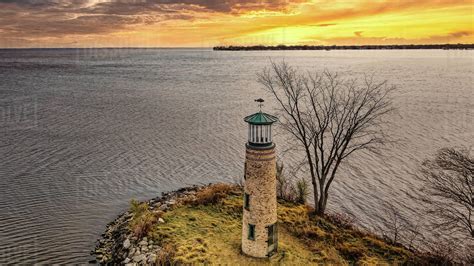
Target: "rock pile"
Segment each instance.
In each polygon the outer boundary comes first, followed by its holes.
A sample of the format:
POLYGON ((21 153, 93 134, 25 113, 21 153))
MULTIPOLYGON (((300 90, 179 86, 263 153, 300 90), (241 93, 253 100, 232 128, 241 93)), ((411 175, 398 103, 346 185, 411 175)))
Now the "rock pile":
MULTIPOLYGON (((129 211, 127 211, 118 216, 115 220, 108 224, 105 231, 97 242, 95 249, 90 253, 96 257, 95 263, 106 264, 141 265, 155 265, 158 256, 167 256, 159 245, 146 237, 139 239, 133 235, 129 228, 129 224, 133 218, 133 214, 129 211)), ((183 188, 172 192, 163 193, 161 197, 154 198, 148 201, 149 210, 155 212, 165 212, 181 204, 185 201, 191 201, 195 199, 196 192, 206 188, 212 184, 204 186, 196 186, 183 188)), ((158 220, 159 223, 165 223, 164 219, 160 218, 158 220)))

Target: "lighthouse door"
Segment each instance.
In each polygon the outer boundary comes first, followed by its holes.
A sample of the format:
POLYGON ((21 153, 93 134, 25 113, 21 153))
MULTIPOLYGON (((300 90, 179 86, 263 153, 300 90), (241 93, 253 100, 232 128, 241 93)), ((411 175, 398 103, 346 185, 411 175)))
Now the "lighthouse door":
POLYGON ((268 245, 268 251, 267 256, 271 256, 273 253, 277 251, 277 228, 276 224, 273 224, 267 227, 268 235, 267 241, 268 245))

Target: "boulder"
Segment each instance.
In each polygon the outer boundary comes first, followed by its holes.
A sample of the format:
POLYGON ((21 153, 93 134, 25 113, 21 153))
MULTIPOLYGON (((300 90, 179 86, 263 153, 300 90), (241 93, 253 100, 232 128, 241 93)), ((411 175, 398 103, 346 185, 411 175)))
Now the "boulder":
POLYGON ((148 259, 148 262, 152 264, 156 262, 157 256, 156 254, 151 254, 148 259))
POLYGON ((131 244, 129 239, 127 238, 123 243, 123 247, 124 249, 128 249, 129 248, 131 244))
POLYGON ((133 257, 133 261, 136 263, 142 262, 142 261, 146 260, 146 256, 143 254, 139 254, 141 255, 137 255, 133 257))

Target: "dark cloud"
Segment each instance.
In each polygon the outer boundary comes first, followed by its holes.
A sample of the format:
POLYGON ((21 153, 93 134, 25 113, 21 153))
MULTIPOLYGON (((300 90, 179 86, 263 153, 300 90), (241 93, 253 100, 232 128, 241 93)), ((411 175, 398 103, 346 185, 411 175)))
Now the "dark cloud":
POLYGON ((64 8, 62 9, 72 8, 86 4, 90 1, 86 0, 0 0, 0 5, 3 4, 7 4, 14 5, 19 7, 28 9, 33 8, 39 9, 58 8, 64 8))
POLYGON ((89 6, 87 4, 91 2, 87 0, 0 0, 0 4, 10 4, 25 8, 63 9, 64 12, 85 11, 96 13, 119 14, 134 14, 152 11, 164 11, 170 6, 178 6, 180 10, 198 8, 210 11, 227 13, 234 12, 263 9, 270 10, 281 10, 286 8, 293 3, 305 2, 305 0, 121 0, 98 2, 97 4, 89 6))
POLYGON ((88 11, 94 13, 119 14, 142 14, 148 12, 168 12, 172 11, 176 12, 190 10, 199 10, 224 13, 238 13, 251 10, 257 10, 264 9, 273 11, 278 10, 283 10, 293 3, 301 2, 304 0, 294 0, 290 1, 286 0, 151 0, 147 1, 121 1, 103 2, 88 8, 88 11))
POLYGON ((171 20, 193 20, 197 14, 218 13, 237 14, 246 11, 263 9, 268 10, 283 10, 291 4, 303 0, 278 0, 274 1, 268 0, 126 0, 104 1, 93 4, 88 0, 0 0, 0 35, 7 35, 12 38, 30 36, 28 37, 41 36, 59 37, 65 34, 96 34, 112 32, 134 25, 141 24, 149 25, 171 20))

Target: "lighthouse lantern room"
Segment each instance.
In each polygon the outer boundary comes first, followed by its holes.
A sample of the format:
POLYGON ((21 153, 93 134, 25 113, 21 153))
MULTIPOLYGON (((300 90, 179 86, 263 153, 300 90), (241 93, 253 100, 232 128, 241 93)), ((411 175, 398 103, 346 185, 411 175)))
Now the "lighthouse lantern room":
POLYGON ((277 121, 277 118, 271 115, 264 113, 260 111, 260 112, 253 114, 249 116, 245 117, 244 121, 248 123, 248 144, 254 146, 258 146, 263 147, 272 145, 272 124, 277 121))

